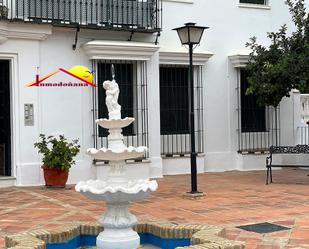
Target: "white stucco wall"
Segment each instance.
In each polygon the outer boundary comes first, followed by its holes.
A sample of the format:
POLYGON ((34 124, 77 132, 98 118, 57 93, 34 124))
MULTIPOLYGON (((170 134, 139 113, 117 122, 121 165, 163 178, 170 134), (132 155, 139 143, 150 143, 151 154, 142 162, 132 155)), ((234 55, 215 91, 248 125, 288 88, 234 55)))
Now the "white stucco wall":
MULTIPOLYGON (((46 33, 46 37, 38 39, 37 37, 20 38, 12 37, 0 44, 0 55, 11 54, 14 62, 17 67, 15 72, 16 78, 11 82, 14 86, 12 92, 14 96, 13 117, 13 144, 15 152, 13 156, 13 175, 17 177, 17 185, 35 185, 43 183, 40 158, 33 146, 40 133, 53 134, 63 133, 70 138, 80 138, 81 152, 77 159, 77 165, 73 167, 70 173, 69 183, 75 183, 80 180, 106 176, 106 166, 93 166, 90 158, 84 153, 87 148, 92 146, 92 105, 91 88, 42 88, 36 87, 28 88, 24 85, 33 80, 39 66, 40 76, 62 67, 68 69, 73 66, 80 64, 91 68, 91 60, 80 46, 91 40, 104 40, 127 41, 130 35, 128 32, 115 32, 82 30, 79 34, 77 49, 72 51, 75 35, 75 30, 62 28, 52 28, 48 25, 34 25, 18 24, 23 30, 26 25, 29 32, 37 30, 38 26, 46 33), (35 119, 34 126, 26 127, 23 123, 23 107, 24 103, 34 103, 35 119)), ((235 89, 237 85, 237 71, 231 64, 227 56, 234 52, 245 48, 245 43, 253 36, 257 36, 259 43, 267 44, 266 31, 276 31, 282 24, 286 23, 291 27, 291 19, 284 1, 270 1, 270 9, 245 8, 239 7, 238 0, 227 1, 223 0, 201 0, 183 1, 163 1, 163 30, 159 40, 159 45, 163 50, 176 49, 181 46, 178 36, 172 29, 180 26, 187 22, 195 22, 199 25, 211 27, 204 34, 199 49, 203 51, 210 51, 215 55, 206 63, 204 79, 205 157, 199 158, 198 164, 199 171, 212 171, 260 169, 264 169, 265 155, 250 157, 237 154, 237 97, 235 89)), ((143 171, 137 165, 133 166, 134 170, 131 177, 159 177, 163 174, 185 173, 190 171, 189 158, 173 159, 163 159, 163 164, 160 156, 159 121, 158 103, 159 97, 158 71, 159 65, 159 54, 155 53, 149 61, 149 113, 151 162, 142 165, 143 171), (176 169, 179 162, 179 171, 176 169)), ((289 99, 281 110, 281 118, 289 121, 293 107, 289 99)), ((133 40, 154 43, 155 35, 134 34, 133 40)), ((296 128, 291 124, 285 123, 284 129, 296 128)))
MULTIPOLYGON (((181 25, 186 22, 195 22, 199 25, 204 26, 209 26, 210 30, 206 30, 200 44, 199 49, 205 49, 215 54, 209 61, 206 66, 206 72, 204 86, 205 116, 205 144, 206 148, 205 167, 205 171, 219 171, 237 169, 264 169, 265 165, 265 156, 254 156, 252 161, 249 156, 237 155, 237 92, 235 89, 237 86, 237 71, 231 64, 227 57, 236 51, 243 50, 250 37, 256 36, 259 43, 268 44, 266 32, 275 31, 282 25, 286 23, 289 27, 293 27, 290 15, 284 1, 270 1, 270 9, 246 8, 239 7, 238 0, 228 1, 221 0, 215 1, 199 1, 193 0, 192 3, 180 3, 165 1, 163 7, 164 30, 160 40, 160 46, 165 47, 172 47, 180 44, 176 33, 172 29, 181 25), (181 13, 181 15, 172 15, 169 13, 181 13), (258 162, 253 166, 251 161, 258 162)), ((281 112, 282 117, 286 116, 289 118, 291 113, 285 113, 284 108, 281 112)))

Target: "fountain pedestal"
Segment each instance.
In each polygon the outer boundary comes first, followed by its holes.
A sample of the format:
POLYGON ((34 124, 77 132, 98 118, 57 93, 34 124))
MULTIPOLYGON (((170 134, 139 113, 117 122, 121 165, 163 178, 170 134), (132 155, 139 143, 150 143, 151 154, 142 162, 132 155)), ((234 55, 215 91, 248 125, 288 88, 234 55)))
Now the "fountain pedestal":
POLYGON ((140 238, 138 234, 130 228, 126 228, 128 229, 110 229, 107 231, 100 233, 97 238, 97 247, 100 248, 117 249, 121 248, 134 249, 138 248, 140 244, 140 238))
POLYGON ((109 148, 102 148, 98 150, 94 148, 88 149, 87 153, 97 160, 104 160, 109 161, 110 167, 108 180, 104 181, 100 179, 83 182, 79 182, 74 189, 91 199, 105 201, 107 205, 107 212, 100 218, 99 223, 104 227, 104 231, 100 233, 97 239, 97 247, 100 249, 134 249, 138 248, 140 244, 140 240, 139 235, 131 228, 137 223, 137 219, 129 210, 129 202, 138 201, 147 197, 151 192, 156 190, 158 186, 156 181, 147 179, 141 180, 129 180, 126 175, 127 168, 125 164, 125 160, 143 157, 148 148, 142 146, 137 148, 133 147, 126 147, 123 142, 122 128, 131 124, 135 118, 128 118, 122 119, 120 114, 121 108, 118 102, 119 89, 117 83, 114 81, 104 81, 103 86, 106 90, 106 103, 109 113, 109 119, 99 119, 95 122, 100 126, 109 130, 108 142, 109 148))

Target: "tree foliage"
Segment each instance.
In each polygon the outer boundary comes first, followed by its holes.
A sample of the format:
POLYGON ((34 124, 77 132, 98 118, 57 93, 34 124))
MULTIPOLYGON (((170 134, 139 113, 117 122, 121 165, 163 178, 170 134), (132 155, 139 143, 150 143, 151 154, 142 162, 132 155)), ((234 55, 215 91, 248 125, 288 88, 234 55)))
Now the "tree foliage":
POLYGON ((270 40, 270 46, 266 47, 257 43, 256 37, 251 38, 246 46, 250 47, 252 51, 250 55, 249 62, 246 68, 249 75, 248 79, 249 83, 247 94, 255 94, 259 105, 270 105, 276 107, 284 96, 289 97, 289 92, 295 88, 303 92, 309 92, 309 16, 306 10, 304 0, 287 0, 286 3, 292 16, 296 29, 289 37, 287 34, 287 26, 283 25, 277 32, 271 32, 267 35, 270 40))

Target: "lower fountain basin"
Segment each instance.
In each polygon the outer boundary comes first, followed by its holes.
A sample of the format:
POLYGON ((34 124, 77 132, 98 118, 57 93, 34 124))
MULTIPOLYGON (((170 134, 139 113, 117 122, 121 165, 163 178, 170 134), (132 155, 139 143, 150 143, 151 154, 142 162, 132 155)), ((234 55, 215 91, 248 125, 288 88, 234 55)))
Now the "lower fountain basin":
POLYGON ((158 186, 156 181, 152 180, 125 180, 125 178, 119 177, 113 177, 106 181, 98 180, 90 180, 86 182, 81 182, 77 184, 75 188, 77 192, 79 192, 91 199, 103 201, 107 202, 107 209, 98 222, 105 228, 97 237, 96 244, 99 249, 136 249, 140 244, 140 238, 136 231, 133 231, 132 227, 137 224, 137 218, 132 214, 130 212, 128 208, 130 202, 140 201, 148 196, 151 192, 156 190, 158 186))

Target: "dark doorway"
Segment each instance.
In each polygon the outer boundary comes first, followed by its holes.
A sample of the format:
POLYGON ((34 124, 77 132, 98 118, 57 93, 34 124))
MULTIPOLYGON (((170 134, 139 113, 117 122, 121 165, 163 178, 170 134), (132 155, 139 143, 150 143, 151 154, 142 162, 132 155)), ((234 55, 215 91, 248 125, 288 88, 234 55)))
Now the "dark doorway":
POLYGON ((10 106, 10 61, 6 60, 0 60, 0 176, 11 176, 11 137, 10 106))

